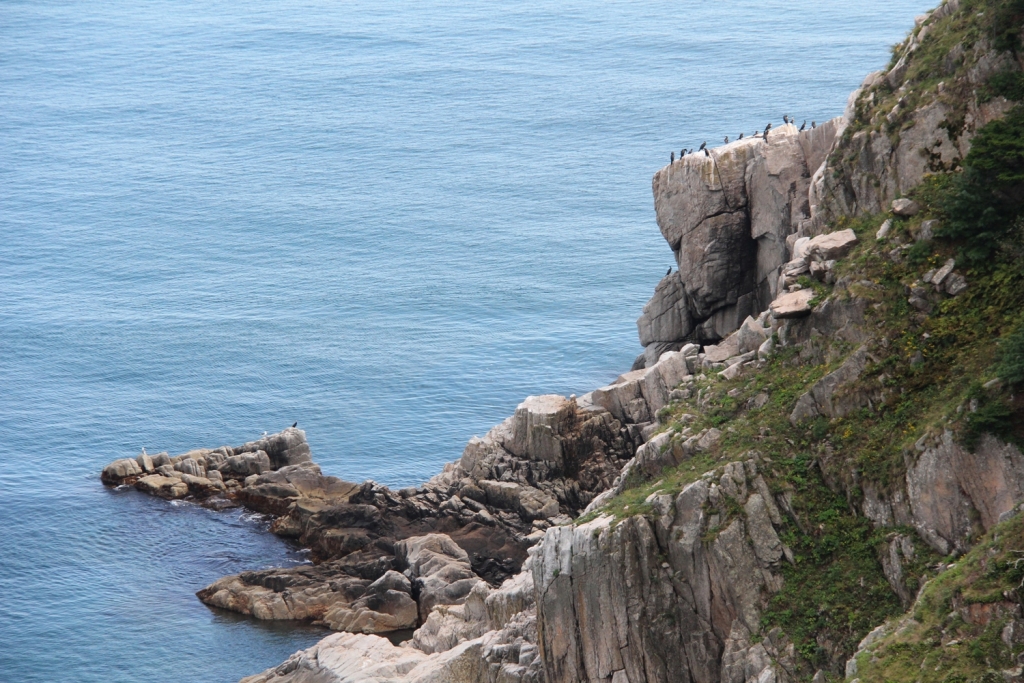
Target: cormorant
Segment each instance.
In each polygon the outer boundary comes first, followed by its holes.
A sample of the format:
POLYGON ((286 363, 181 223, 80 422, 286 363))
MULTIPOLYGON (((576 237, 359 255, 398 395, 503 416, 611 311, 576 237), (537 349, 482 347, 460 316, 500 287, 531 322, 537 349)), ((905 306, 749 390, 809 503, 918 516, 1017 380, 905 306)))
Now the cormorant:
POLYGON ((667 272, 666 275, 667 276, 671 274, 672 270, 672 268, 670 267, 667 272))
POLYGON ((297 427, 297 422, 298 421, 294 422, 292 426, 290 427, 295 428, 297 427))
POLYGON ((681 150, 680 155, 680 159, 682 159, 686 154, 686 150, 685 148, 681 150))
POLYGON ((705 149, 703 150, 704 152, 706 157, 710 157, 710 153, 709 150, 705 149))
POLYGON ((724 138, 724 143, 729 143, 729 137, 726 135, 724 138))
POLYGON ((742 140, 744 136, 744 133, 741 132, 738 139, 742 140))
POLYGON ((673 164, 674 164, 675 157, 674 155, 674 151, 670 151, 670 165, 673 164))
POLYGON ((806 120, 804 120, 800 128, 799 127, 799 131, 804 131, 806 127, 806 120))
POLYGON ((785 115, 784 113, 783 117, 782 117, 785 124, 789 124, 790 121, 789 120, 788 115, 785 115))
POLYGON ((814 121, 812 121, 811 125, 812 129, 816 127, 816 122, 814 121))
POLYGON ((707 142, 705 140, 698 149, 701 150, 705 150, 707 142))
POLYGON ((769 123, 766 127, 764 131, 763 136, 766 140, 768 136, 768 134, 773 124, 769 123))

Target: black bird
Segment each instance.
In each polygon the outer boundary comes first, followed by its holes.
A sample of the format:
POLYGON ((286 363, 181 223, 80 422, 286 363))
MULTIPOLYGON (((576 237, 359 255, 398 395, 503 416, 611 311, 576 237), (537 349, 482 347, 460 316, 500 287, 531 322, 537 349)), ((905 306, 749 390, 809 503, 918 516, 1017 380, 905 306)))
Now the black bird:
POLYGON ((729 143, 729 137, 726 135, 724 138, 724 143, 729 143))
POLYGON ((704 152, 706 157, 710 157, 710 153, 709 150, 705 149, 703 149, 704 152))
POLYGON ((701 150, 705 150, 707 142, 705 140, 698 149, 701 150))
POLYGON ((682 159, 682 157, 686 155, 686 151, 685 148, 681 150, 680 155, 680 159, 682 159))
POLYGON ((783 117, 782 117, 785 124, 789 124, 790 121, 789 120, 788 115, 785 115, 784 113, 783 117))
POLYGON ((670 154, 670 165, 674 163, 675 158, 674 153, 674 151, 671 151, 670 154))
POLYGON ((816 127, 816 122, 814 121, 812 121, 811 125, 812 129, 816 127))
POLYGON ((672 270, 672 268, 670 267, 667 272, 666 275, 667 276, 671 274, 672 270))
POLYGON ((295 428, 297 427, 297 422, 298 421, 294 422, 292 426, 290 427, 295 428))
POLYGON ((806 127, 806 120, 805 120, 799 129, 799 131, 804 131, 806 127))
POLYGON ((738 139, 742 140, 744 136, 744 133, 741 132, 738 139))
POLYGON ((768 136, 768 134, 773 124, 769 123, 766 127, 764 131, 763 136, 766 140, 768 136))
POLYGON ((688 150, 688 154, 693 154, 694 150, 692 148, 688 150))

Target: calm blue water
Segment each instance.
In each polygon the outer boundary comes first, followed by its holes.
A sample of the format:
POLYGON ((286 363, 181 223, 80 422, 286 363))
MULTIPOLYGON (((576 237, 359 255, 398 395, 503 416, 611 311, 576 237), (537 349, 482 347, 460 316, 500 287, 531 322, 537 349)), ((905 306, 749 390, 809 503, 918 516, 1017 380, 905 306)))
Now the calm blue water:
POLYGON ((209 611, 191 593, 222 574, 303 559, 239 512, 216 513, 103 489, 96 476, 105 462, 139 452, 238 443, 299 420, 323 469, 354 481, 370 477, 398 487, 426 479, 532 392, 583 393, 627 369, 638 351, 633 320, 672 259, 654 224, 649 179, 672 151, 759 128, 785 114, 821 121, 842 111, 848 91, 887 60, 887 51, 931 0, 672 2, 418 2, 26 1, 0 3, 0 610, 0 678, 6 681, 231 681, 274 664, 320 637, 319 630, 274 627, 209 611))

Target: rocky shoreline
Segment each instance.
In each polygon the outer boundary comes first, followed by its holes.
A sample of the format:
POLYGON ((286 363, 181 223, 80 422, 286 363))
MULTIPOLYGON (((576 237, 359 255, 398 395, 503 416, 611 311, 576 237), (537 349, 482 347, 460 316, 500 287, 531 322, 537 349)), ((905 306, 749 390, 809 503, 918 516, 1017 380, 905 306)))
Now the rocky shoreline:
MULTIPOLYGON (((494 587, 520 572, 529 548, 540 541, 546 528, 568 524, 602 494, 624 479, 619 474, 658 423, 653 418, 701 360, 692 346, 686 353, 669 352, 650 369, 627 373, 613 384, 578 398, 549 395, 527 398, 510 418, 468 443, 461 459, 421 486, 395 491, 371 481, 356 484, 323 474, 313 460, 303 431, 294 427, 243 445, 194 450, 173 457, 164 453, 114 461, 103 470, 102 482, 115 486, 130 485, 145 493, 169 499, 186 499, 214 509, 240 505, 273 518, 270 531, 310 549, 314 565, 246 572, 219 580, 196 594, 207 604, 268 620, 305 620, 353 633, 383 633, 426 625, 433 607, 463 604, 477 585, 494 587)), ((715 433, 695 434, 698 449, 712 446, 715 433)))
MULTIPOLYGON (((900 358, 883 367, 884 287, 850 265, 856 256, 902 267, 914 244, 929 241, 935 221, 921 223, 916 202, 901 197, 931 173, 948 170, 967 150, 973 133, 1011 107, 1002 96, 980 100, 978 90, 1007 61, 982 40, 974 46, 969 70, 961 48, 949 79, 919 98, 902 84, 914 51, 961 11, 954 0, 919 18, 893 69, 869 75, 850 98, 844 115, 805 131, 790 125, 674 161, 654 175, 652 186, 658 225, 680 268, 661 279, 636 325, 644 351, 617 381, 579 397, 531 396, 483 437, 470 439, 461 457, 423 485, 395 491, 374 482, 352 483, 322 473, 297 427, 238 446, 117 460, 103 469, 102 482, 217 508, 238 505, 273 517, 271 531, 310 549, 313 565, 245 572, 220 579, 196 594, 204 603, 262 619, 311 621, 338 631, 247 683, 593 683, 785 683, 840 675, 851 649, 823 629, 815 642, 816 672, 781 627, 765 627, 764 612, 784 587, 786 570, 799 564, 792 539, 818 534, 776 459, 759 445, 773 436, 763 424, 737 452, 731 419, 754 421, 771 399, 781 401, 776 428, 818 446, 810 457, 830 495, 845 496, 842 513, 889 531, 880 543, 875 585, 856 584, 907 607, 913 600, 923 553, 962 553, 1024 500, 1024 457, 1017 448, 984 434, 972 452, 956 444, 949 428, 927 431, 903 455, 902 470, 883 483, 864 476, 815 431, 861 411, 871 412, 905 390, 889 381, 900 358), (765 372, 811 368, 798 387, 772 395, 765 372), (971 93, 957 131, 948 122, 953 104, 942 94, 954 86, 971 93), (850 219, 868 214, 880 219, 870 230, 847 228, 850 219), (871 112, 876 99, 900 97, 889 116, 871 112), (412 637, 399 645, 377 635, 412 630, 412 637), (903 126, 894 140, 882 120, 903 126), (728 417, 714 411, 728 402, 728 417)), ((902 283, 905 325, 913 328, 973 286, 952 258, 902 283)), ((799 446, 788 436, 773 442, 787 458, 799 446)))

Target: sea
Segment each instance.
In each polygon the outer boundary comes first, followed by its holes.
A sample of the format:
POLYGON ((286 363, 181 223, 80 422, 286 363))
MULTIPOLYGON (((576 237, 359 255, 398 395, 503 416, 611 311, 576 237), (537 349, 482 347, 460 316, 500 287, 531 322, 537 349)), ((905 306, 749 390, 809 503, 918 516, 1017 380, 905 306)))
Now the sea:
POLYGON ((848 94, 889 59, 889 50, 935 0, 590 1, 284 0, 0 0, 0 680, 14 682, 230 682, 274 665, 327 633, 313 626, 261 622, 204 607, 193 592, 226 573, 307 562, 304 552, 267 533, 265 519, 237 510, 218 512, 102 486, 101 467, 118 457, 244 442, 299 422, 324 473, 399 487, 420 483, 460 456, 466 440, 506 418, 527 394, 583 394, 627 370, 640 350, 634 321, 673 259, 655 224, 649 180, 671 153, 780 124, 784 114, 809 125, 842 113, 848 94))

